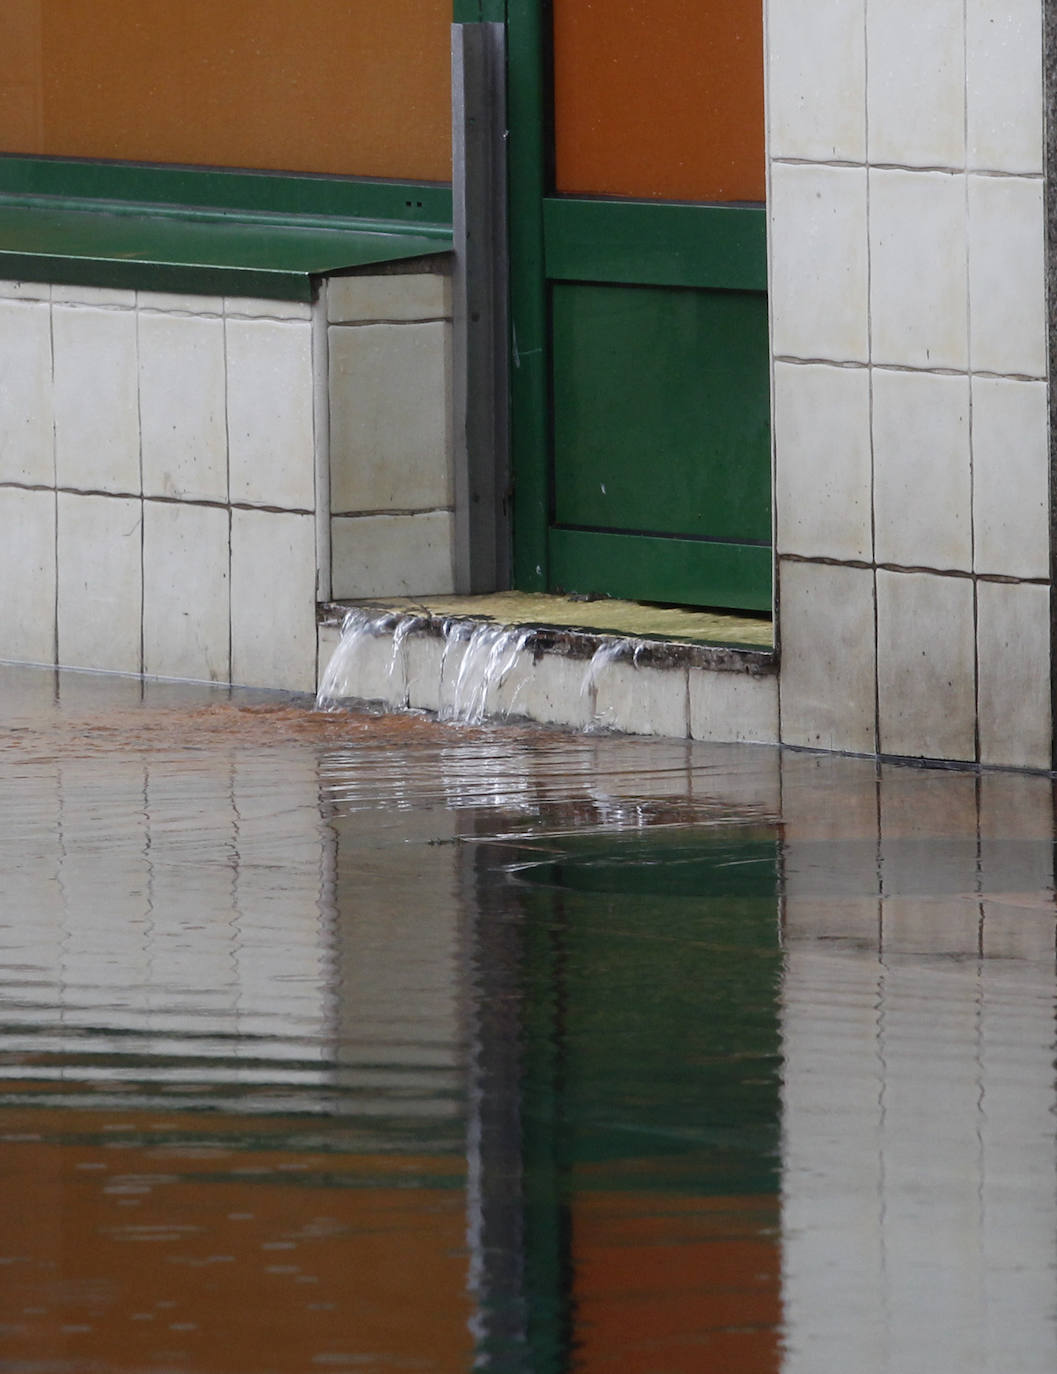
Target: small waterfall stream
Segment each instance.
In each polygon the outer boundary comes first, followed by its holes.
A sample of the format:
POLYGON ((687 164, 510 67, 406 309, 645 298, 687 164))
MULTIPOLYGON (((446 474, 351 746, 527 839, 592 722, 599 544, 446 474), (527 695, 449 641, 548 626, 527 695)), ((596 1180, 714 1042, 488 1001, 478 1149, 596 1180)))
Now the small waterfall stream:
MULTIPOLYGON (((404 651, 409 636, 428 630, 442 639, 437 685, 438 713, 441 719, 477 724, 488 714, 517 715, 518 702, 529 682, 522 655, 537 632, 536 627, 473 622, 460 618, 431 619, 418 613, 355 609, 346 614, 339 642, 320 681, 316 708, 327 711, 350 699, 386 700, 390 705, 408 705, 407 664, 404 651), (522 676, 501 706, 499 692, 519 670, 522 676)), ((637 662, 640 641, 620 639, 605 641, 585 665, 578 693, 588 701, 592 725, 604 725, 597 708, 598 683, 608 666, 619 661, 637 662)))

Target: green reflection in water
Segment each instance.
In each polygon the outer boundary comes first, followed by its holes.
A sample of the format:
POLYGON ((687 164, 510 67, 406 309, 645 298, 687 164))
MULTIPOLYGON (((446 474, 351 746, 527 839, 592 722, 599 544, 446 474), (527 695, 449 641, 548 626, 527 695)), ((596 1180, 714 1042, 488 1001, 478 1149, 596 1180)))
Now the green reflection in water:
MULTIPOLYGON (((521 918, 521 1110, 525 1355, 534 1372, 568 1369, 575 1344, 573 1219, 579 1202, 589 1194, 695 1198, 775 1198, 779 1184, 780 1091, 778 865, 776 833, 772 827, 735 827, 709 831, 676 829, 633 836, 589 835, 548 839, 548 853, 524 853, 506 866, 521 918)), ((509 1338, 484 1352, 504 1369, 518 1366, 509 1338)))

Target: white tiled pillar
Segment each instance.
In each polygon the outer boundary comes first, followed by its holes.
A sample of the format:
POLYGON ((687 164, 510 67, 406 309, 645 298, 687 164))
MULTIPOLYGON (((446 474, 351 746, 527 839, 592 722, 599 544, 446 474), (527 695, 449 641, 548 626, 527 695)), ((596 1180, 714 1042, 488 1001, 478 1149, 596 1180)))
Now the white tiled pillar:
POLYGON ((1042 0, 767 0, 770 251, 782 738, 796 744, 1041 768, 1050 767, 1049 511, 1042 121, 1042 0))
POLYGON ((332 590, 337 599, 453 592, 454 588, 453 543, 454 532, 451 367, 451 279, 444 271, 418 271, 335 277, 328 282, 331 434, 332 590))

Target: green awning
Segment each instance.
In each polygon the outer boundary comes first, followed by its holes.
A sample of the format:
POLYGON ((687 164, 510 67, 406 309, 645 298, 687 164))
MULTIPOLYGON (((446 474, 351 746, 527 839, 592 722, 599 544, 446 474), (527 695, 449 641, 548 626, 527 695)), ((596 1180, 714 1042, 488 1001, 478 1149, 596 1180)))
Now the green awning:
POLYGON ((419 225, 410 234, 403 226, 345 220, 334 224, 231 214, 159 213, 157 207, 77 208, 44 202, 9 204, 0 203, 0 276, 6 279, 131 288, 179 293, 233 295, 309 301, 313 295, 312 279, 348 269, 427 256, 451 250, 452 238, 449 226, 419 225))

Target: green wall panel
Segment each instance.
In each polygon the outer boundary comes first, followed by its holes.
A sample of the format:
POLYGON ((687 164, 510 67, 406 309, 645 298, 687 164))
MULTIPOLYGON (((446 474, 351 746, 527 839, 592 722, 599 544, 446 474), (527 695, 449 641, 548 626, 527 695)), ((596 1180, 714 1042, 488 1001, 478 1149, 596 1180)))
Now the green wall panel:
POLYGON ((759 362, 767 356, 767 303, 762 293, 556 283, 552 295, 555 519, 562 526, 752 542, 770 540, 769 396, 767 371, 759 362))
POLYGON ((766 291, 766 213, 763 208, 561 198, 544 200, 547 275, 552 279, 638 283, 677 286, 715 286, 753 291, 766 291))

